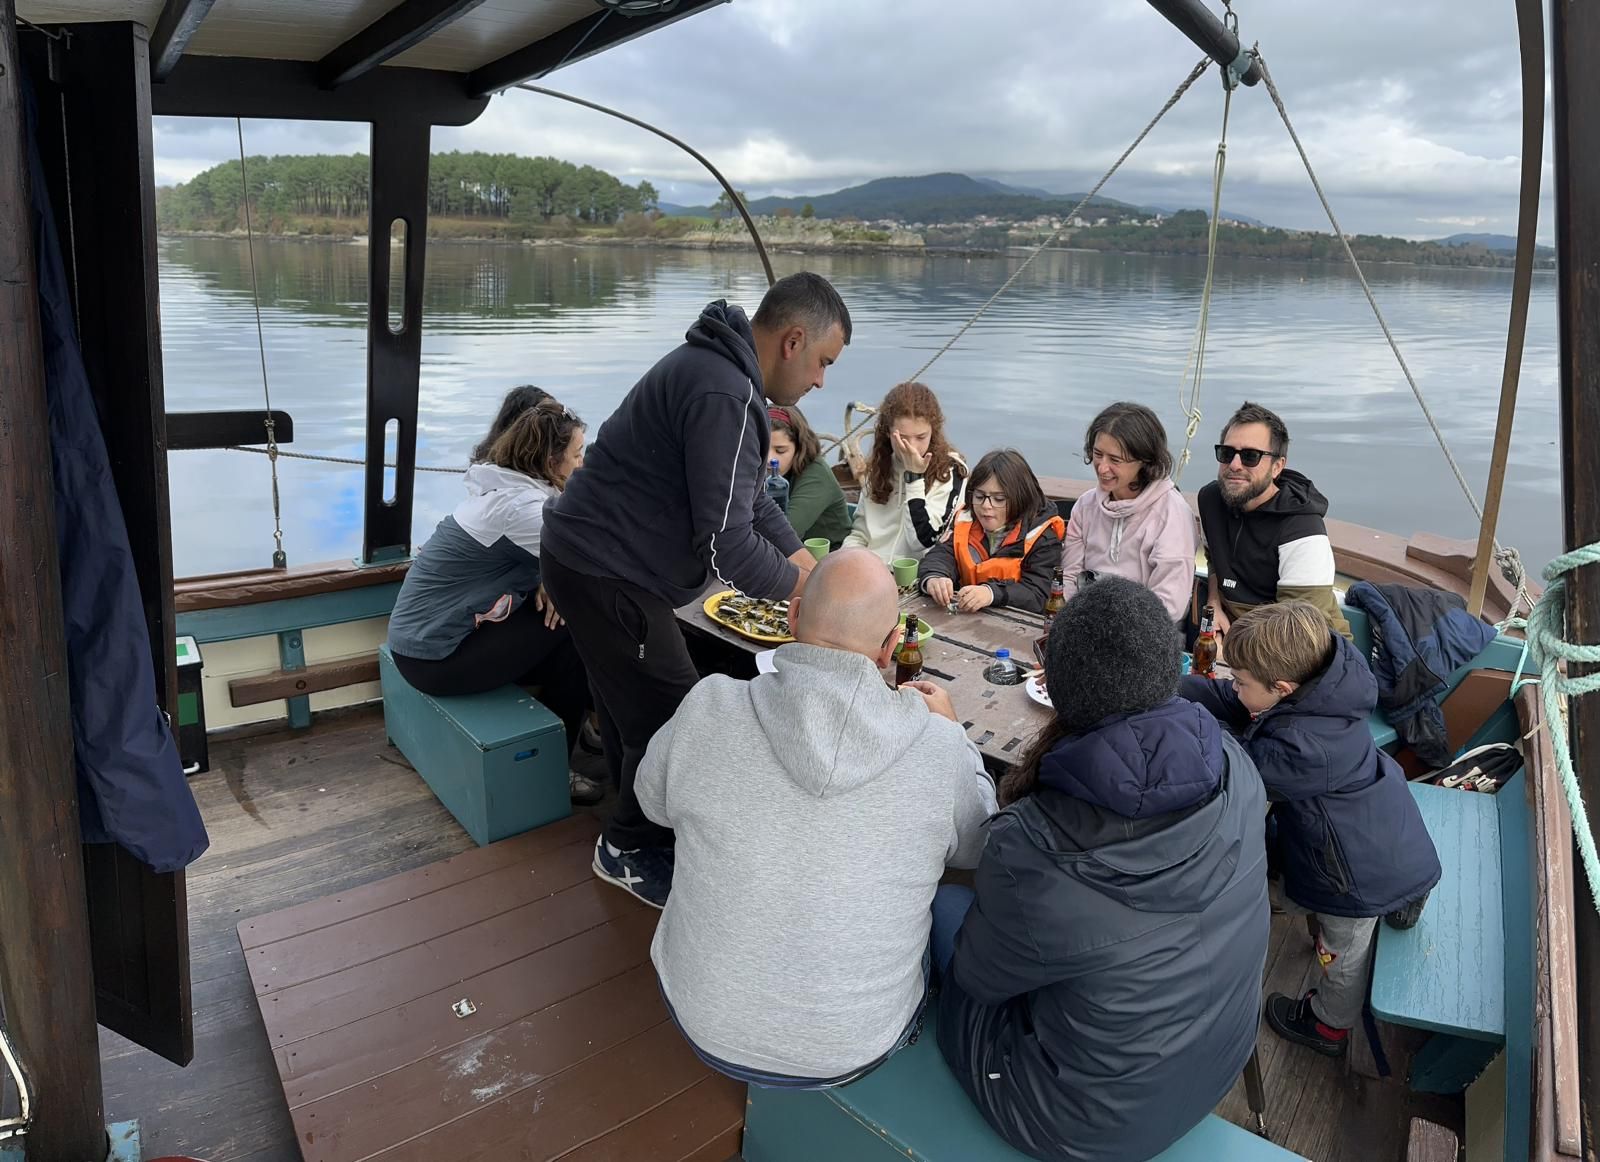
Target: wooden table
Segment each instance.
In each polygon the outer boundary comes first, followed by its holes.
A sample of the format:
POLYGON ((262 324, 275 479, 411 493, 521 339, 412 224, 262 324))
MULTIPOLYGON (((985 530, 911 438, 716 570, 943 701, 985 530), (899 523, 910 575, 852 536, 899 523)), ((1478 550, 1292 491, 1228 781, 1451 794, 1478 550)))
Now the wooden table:
MULTIPOLYGON (((1042 616, 1006 609, 989 609, 976 614, 953 614, 921 594, 903 593, 900 602, 901 608, 915 613, 933 628, 933 636, 923 643, 924 677, 944 687, 950 694, 959 720, 994 772, 1002 773, 1023 756, 1033 735, 1050 720, 1050 712, 1028 696, 1022 685, 996 686, 985 679, 985 671, 993 662, 995 649, 1008 648, 1019 669, 1025 672, 1036 667, 1032 645, 1046 630, 1042 616)), ((771 648, 744 638, 709 618, 703 610, 703 596, 677 609, 678 622, 687 631, 737 648, 750 656, 771 648)), ((714 586, 706 595, 722 590, 714 586)))

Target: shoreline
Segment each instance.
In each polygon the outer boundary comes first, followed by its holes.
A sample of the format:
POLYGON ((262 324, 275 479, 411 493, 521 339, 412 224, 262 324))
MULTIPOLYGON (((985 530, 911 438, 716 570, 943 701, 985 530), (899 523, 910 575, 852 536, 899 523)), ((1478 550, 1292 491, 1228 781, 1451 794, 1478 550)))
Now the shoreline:
MULTIPOLYGON (((756 246, 748 236, 706 237, 704 232, 677 238, 631 238, 612 235, 513 239, 488 235, 428 237, 429 245, 495 245, 511 247, 602 247, 707 251, 728 250, 755 252, 756 246)), ((1004 246, 966 246, 860 240, 764 239, 769 254, 872 254, 928 257, 932 256, 1001 257, 1033 251, 1035 244, 1011 244, 1004 246)), ((256 238, 275 242, 366 246, 371 244, 367 234, 352 232, 336 234, 256 233, 256 238)), ((1064 245, 1046 246, 1046 252, 1093 254, 1203 260, 1204 254, 1155 250, 1136 250, 1064 245)), ((1499 271, 1509 276, 1513 267, 1491 263, 1475 264, 1429 263, 1398 259, 1367 258, 1362 266, 1401 266, 1433 270, 1499 271)), ((1343 257, 1321 258, 1245 254, 1233 255, 1219 252, 1218 257, 1233 261, 1347 266, 1343 257)), ((158 230, 158 240, 193 238, 245 241, 244 231, 158 230)), ((1535 264, 1533 274, 1554 274, 1555 267, 1535 264)))

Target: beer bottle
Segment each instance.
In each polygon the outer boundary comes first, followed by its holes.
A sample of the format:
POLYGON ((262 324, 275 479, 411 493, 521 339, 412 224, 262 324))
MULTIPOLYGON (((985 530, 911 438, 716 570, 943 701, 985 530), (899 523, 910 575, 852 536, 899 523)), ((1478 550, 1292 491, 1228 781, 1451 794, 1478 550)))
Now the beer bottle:
POLYGON ((1214 625, 1214 608, 1208 605, 1203 608, 1200 630, 1194 647, 1191 671, 1196 674, 1207 677, 1214 677, 1218 648, 1214 625))
POLYGON ((787 513, 790 493, 790 485, 779 470, 780 461, 772 458, 769 462, 769 475, 765 482, 765 490, 783 512, 787 513))
POLYGON ((900 686, 917 678, 923 667, 923 659, 919 641, 919 619, 909 614, 906 618, 906 634, 895 655, 896 672, 895 679, 896 686, 900 686))
POLYGON ((1044 614, 1047 620, 1053 618, 1064 606, 1065 602, 1063 570, 1058 566, 1054 574, 1051 586, 1050 593, 1044 608, 1044 614))

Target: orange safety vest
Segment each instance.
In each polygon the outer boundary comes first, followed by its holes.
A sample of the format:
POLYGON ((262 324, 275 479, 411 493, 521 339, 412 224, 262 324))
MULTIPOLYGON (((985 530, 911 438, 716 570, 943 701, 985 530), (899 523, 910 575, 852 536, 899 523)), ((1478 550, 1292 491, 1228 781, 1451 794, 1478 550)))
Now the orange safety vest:
POLYGON ((964 508, 956 514, 952 526, 954 554, 960 587, 993 581, 1020 581, 1025 559, 1046 531, 1053 529, 1060 540, 1064 540, 1065 523, 1059 515, 1050 517, 1023 536, 1019 522, 1010 529, 994 556, 988 552, 986 535, 981 525, 973 519, 970 510, 964 508), (1022 552, 1009 556, 1006 551, 1021 540, 1022 552))

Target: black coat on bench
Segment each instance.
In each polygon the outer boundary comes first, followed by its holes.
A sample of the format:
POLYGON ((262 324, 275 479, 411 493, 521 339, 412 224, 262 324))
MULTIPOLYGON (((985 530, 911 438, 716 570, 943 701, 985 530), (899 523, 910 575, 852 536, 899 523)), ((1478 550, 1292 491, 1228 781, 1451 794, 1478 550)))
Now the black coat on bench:
POLYGON ((1014 1146, 1037 1158, 1075 1162, 1127 1162, 1157 1155, 1203 1120, 1233 1085, 1255 1045, 1269 927, 1264 844, 1265 795, 1248 755, 1204 711, 1177 699, 1061 740, 1041 763, 1037 790, 994 816, 975 881, 976 899, 959 932, 950 971, 941 985, 938 1037, 954 1074, 992 1127, 1014 1146))
POLYGON ((1429 891, 1442 875, 1436 851, 1399 765, 1375 745, 1367 722, 1379 696, 1376 679, 1358 652, 1347 640, 1330 632, 1334 648, 1327 668, 1253 721, 1228 682, 1189 675, 1180 683, 1180 694, 1205 706, 1239 735, 1262 777, 1275 809, 1285 892, 1294 903, 1321 914, 1369 919, 1397 910, 1429 891))

